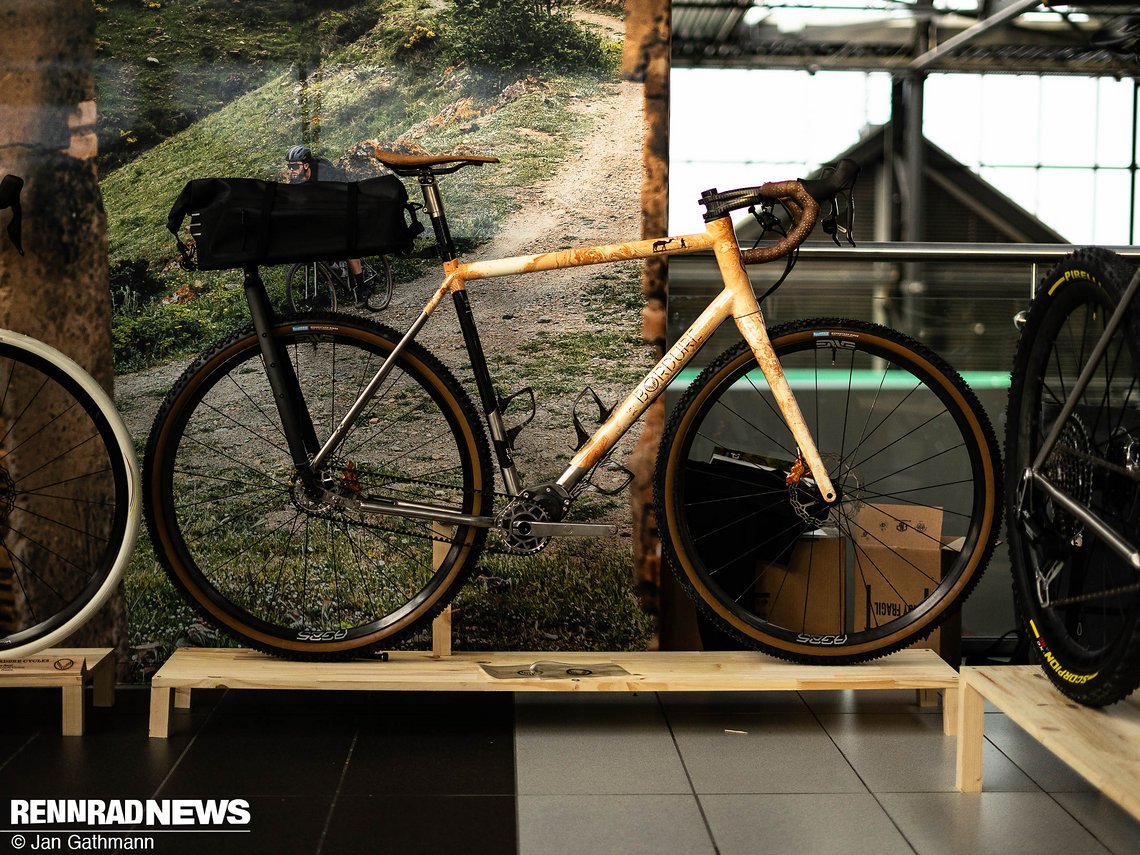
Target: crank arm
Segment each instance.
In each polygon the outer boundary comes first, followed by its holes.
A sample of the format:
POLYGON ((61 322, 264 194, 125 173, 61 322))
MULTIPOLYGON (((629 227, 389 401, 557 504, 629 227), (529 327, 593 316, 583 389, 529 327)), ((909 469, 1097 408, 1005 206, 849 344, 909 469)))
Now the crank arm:
POLYGON ((566 536, 575 537, 590 537, 614 535, 617 531, 617 525, 518 520, 511 525, 511 533, 527 537, 566 536))

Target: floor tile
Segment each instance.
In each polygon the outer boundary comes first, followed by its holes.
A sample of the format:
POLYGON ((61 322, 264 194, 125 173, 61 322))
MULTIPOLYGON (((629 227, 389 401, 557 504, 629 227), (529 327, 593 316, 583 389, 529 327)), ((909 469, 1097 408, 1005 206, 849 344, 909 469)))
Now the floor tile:
POLYGON ((1016 793, 984 792, 979 794, 947 793, 889 793, 878 796, 884 808, 919 855, 1086 855, 1109 852, 1095 838, 1046 793, 1016 793))
POLYGON ((729 712, 718 715, 689 715, 670 713, 670 720, 681 756, 697 793, 812 793, 867 792, 865 788, 827 734, 811 714, 746 715, 729 712))
MULTIPOLYGON (((299 715, 337 716, 344 714, 353 714, 371 702, 370 693, 332 690, 305 691, 299 690, 272 690, 243 689, 226 691, 216 705, 218 710, 228 716, 272 714, 276 716, 299 715)), ((192 707, 196 707, 198 692, 192 692, 192 707)))
POLYGON ((808 708, 801 696, 795 692, 758 691, 754 692, 662 692, 659 696, 661 704, 668 710, 675 710, 693 714, 716 714, 729 710, 754 714, 807 712, 808 708))
POLYGON ((941 716, 943 708, 939 705, 931 707, 921 707, 918 703, 916 690, 868 690, 832 690, 804 691, 799 693, 807 706, 813 711, 819 713, 878 713, 883 714, 898 713, 902 714, 921 713, 941 716))
POLYGON ((372 797, 341 796, 337 801, 319 855, 360 855, 364 853, 397 853, 413 855, 513 855, 517 850, 515 798, 507 796, 434 796, 391 795, 372 797))
MULTIPOLYGON (((1096 790, 1087 781, 1002 713, 985 714, 984 727, 985 738, 1047 792, 1091 792, 1096 790)), ((990 779, 989 754, 984 757, 983 774, 983 789, 990 790, 990 779)))
POLYGON ((41 735, 42 731, 33 727, 19 724, 11 724, 6 721, 0 731, 0 774, 4 766, 22 751, 33 741, 41 735))
POLYGON ((57 688, 5 688, 4 693, 4 722, 5 728, 15 724, 25 725, 33 727, 49 727, 54 725, 58 730, 62 721, 62 701, 61 690, 57 688))
POLYGON ((150 739, 147 734, 147 719, 141 716, 89 714, 86 735, 79 737, 62 737, 54 727, 44 729, 24 748, 0 769, 0 795, 24 798, 69 798, 92 797, 119 798, 146 798, 152 795, 179 759, 203 721, 201 717, 188 717, 186 731, 166 740, 150 739))
POLYGON ((1051 795, 1057 801, 1101 843, 1117 855, 1134 855, 1140 851, 1140 820, 1126 812, 1105 796, 1095 792, 1059 792, 1051 795))
POLYGON ((355 795, 404 794, 438 794, 513 795, 515 791, 514 708, 509 695, 501 695, 492 707, 482 702, 474 707, 460 700, 444 715, 441 711, 425 716, 392 716, 362 721, 340 789, 342 793, 355 795))
POLYGON ((640 706, 645 707, 660 707, 661 701, 668 693, 644 692, 519 692, 514 693, 515 707, 548 707, 553 706, 562 708, 577 707, 587 708, 626 707, 640 706))
MULTIPOLYGON (((819 716, 820 722, 871 792, 955 792, 956 738, 944 734, 941 716, 882 714, 825 714, 819 716)), ((983 746, 984 787, 988 791, 1035 791, 1039 788, 1013 762, 986 741, 983 746)))
POLYGON ((566 704, 516 702, 515 748, 517 791, 521 794, 690 794, 691 789, 660 706, 638 700, 621 704, 612 700, 583 703, 573 699, 566 704))
MULTIPOLYGON (((315 855, 328 817, 331 796, 326 800, 311 794, 301 797, 254 797, 247 799, 249 803, 250 823, 246 826, 228 828, 226 832, 208 834, 179 832, 154 834, 155 851, 167 855, 235 855, 248 855, 252 853, 272 853, 276 855, 315 855)), ((145 829, 138 832, 145 837, 145 829)))
POLYGON ((822 794, 798 794, 732 795, 703 795, 700 800, 721 855, 754 855, 758 853, 816 853, 833 852, 845 855, 901 855, 912 851, 873 796, 866 793, 822 794))
POLYGON ((693 795, 576 795, 562 796, 520 795, 518 801, 519 855, 561 855, 571 852, 576 855, 712 855, 715 851, 693 795))
POLYGON ((308 793, 333 793, 340 780, 356 729, 356 722, 310 716, 228 716, 214 713, 163 786, 159 795, 165 797, 189 796, 210 797, 299 796, 308 793))

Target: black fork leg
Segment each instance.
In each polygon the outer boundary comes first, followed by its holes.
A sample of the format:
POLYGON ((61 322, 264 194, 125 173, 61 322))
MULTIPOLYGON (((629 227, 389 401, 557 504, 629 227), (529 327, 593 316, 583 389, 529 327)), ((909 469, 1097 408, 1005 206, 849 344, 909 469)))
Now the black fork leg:
POLYGON ((257 334, 267 375, 275 401, 293 462, 299 471, 306 470, 319 447, 314 427, 291 360, 282 342, 273 337, 274 314, 257 267, 244 268, 244 288, 255 330, 257 334))

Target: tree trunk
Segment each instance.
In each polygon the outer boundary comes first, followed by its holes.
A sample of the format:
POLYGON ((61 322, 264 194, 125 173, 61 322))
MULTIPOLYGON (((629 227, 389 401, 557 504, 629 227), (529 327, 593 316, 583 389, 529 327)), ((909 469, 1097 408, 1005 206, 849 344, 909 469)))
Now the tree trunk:
MULTIPOLYGON (((628 78, 644 82, 646 127, 643 148, 642 203, 642 238, 655 238, 666 234, 668 223, 668 140, 671 6, 668 0, 626 0, 627 19, 622 72, 628 78)), ((643 431, 628 464, 634 476, 631 486, 631 508, 634 538, 634 586, 643 608, 655 616, 660 614, 660 543, 653 501, 653 476, 658 448, 662 433, 665 410, 663 397, 645 414, 643 431)), ((642 336, 655 346, 659 358, 665 350, 667 259, 647 259, 641 283, 646 302, 642 315, 642 336)))
MULTIPOLYGON (((96 142, 93 64, 95 39, 94 10, 90 0, 5 0, 0 6, 0 145, 0 175, 11 173, 24 178, 24 256, 19 256, 4 237, 0 246, 0 325, 40 339, 71 356, 110 391, 113 383, 106 222, 95 163, 96 142)), ((73 645, 114 645, 125 651, 126 623, 121 589, 88 625, 67 642, 73 645)))

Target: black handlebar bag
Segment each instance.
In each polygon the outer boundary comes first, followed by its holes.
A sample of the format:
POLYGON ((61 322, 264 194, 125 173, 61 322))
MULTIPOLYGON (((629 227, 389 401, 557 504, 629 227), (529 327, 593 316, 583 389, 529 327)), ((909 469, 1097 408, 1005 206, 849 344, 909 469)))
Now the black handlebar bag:
POLYGON ((190 218, 189 230, 195 244, 197 268, 205 270, 233 268, 251 265, 328 260, 333 261, 370 255, 410 252, 415 235, 424 230, 408 201, 407 190, 398 178, 388 175, 357 182, 313 182, 291 185, 246 178, 198 178, 187 183, 170 211, 166 226, 175 235, 185 265, 195 253, 177 237, 185 216, 190 218))

